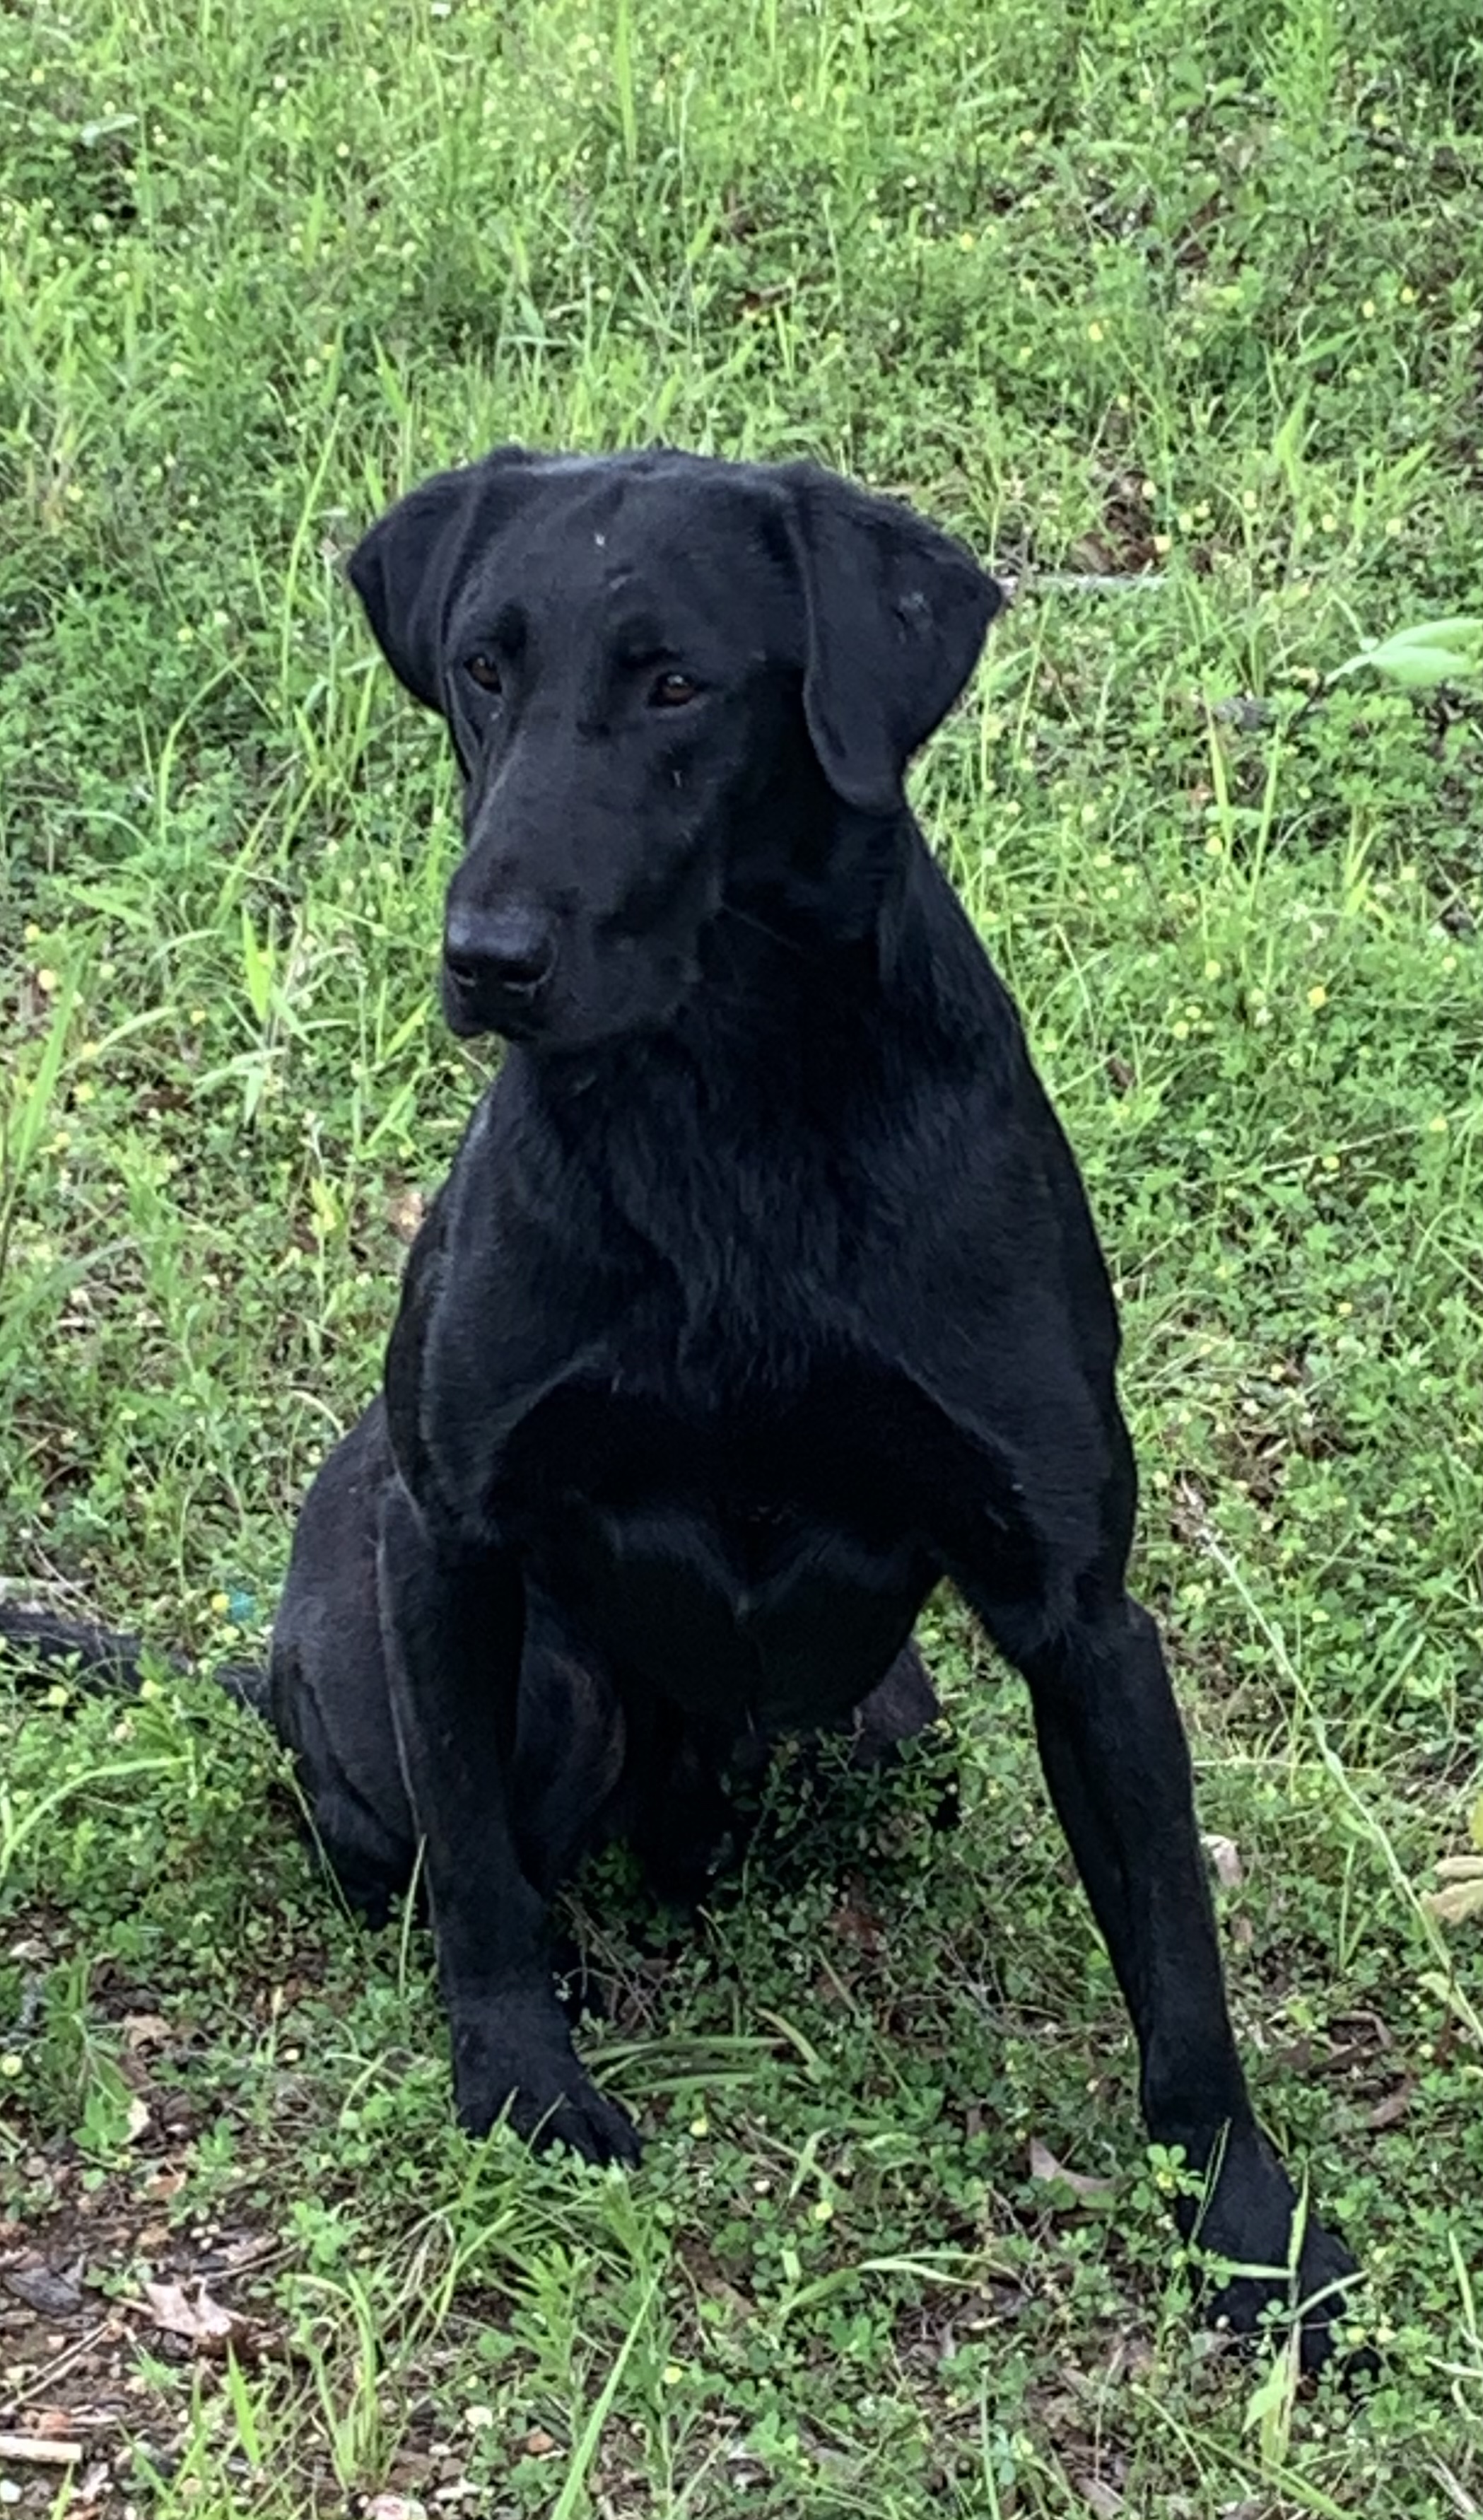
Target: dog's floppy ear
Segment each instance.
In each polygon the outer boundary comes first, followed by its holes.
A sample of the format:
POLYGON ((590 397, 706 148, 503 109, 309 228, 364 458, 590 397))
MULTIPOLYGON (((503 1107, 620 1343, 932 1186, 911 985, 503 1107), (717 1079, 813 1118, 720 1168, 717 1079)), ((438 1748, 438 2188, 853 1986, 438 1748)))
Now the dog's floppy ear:
POLYGON ((809 465, 779 468, 790 493, 792 538, 805 606, 804 710, 815 750, 832 788, 847 803, 880 816, 900 810, 906 765, 946 714, 974 666, 988 626, 1003 602, 1002 591, 964 546, 894 500, 868 494, 809 465))
POLYGON ((472 465, 433 476, 405 495, 373 525, 349 557, 346 571, 364 607, 375 637, 399 680, 420 700, 442 713, 444 646, 448 615, 468 560, 497 530, 514 506, 538 458, 526 449, 503 446, 472 465))

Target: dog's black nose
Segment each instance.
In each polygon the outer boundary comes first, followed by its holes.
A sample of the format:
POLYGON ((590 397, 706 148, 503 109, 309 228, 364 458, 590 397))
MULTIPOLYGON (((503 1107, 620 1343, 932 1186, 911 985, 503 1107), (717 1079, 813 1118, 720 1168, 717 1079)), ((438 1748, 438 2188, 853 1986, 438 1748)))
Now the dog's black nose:
POLYGON ((555 923, 547 914, 531 905, 508 904, 493 910, 449 907, 444 935, 444 962, 456 988, 470 995, 526 1005, 537 995, 550 973, 556 955, 555 923))

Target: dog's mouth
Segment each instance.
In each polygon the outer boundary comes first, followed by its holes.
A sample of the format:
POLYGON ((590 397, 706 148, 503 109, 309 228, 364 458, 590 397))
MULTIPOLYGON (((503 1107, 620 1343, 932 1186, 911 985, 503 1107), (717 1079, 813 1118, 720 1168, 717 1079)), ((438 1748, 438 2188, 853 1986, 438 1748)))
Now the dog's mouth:
POLYGON ((464 1040, 492 1036, 556 1055, 596 1053, 634 1038, 651 1036, 671 1027, 699 981, 698 964, 683 956, 661 973, 646 996, 629 988, 585 995, 561 984, 554 967, 535 979, 495 978, 485 969, 465 966, 445 953, 440 968, 439 993, 444 1018, 452 1034, 464 1040))

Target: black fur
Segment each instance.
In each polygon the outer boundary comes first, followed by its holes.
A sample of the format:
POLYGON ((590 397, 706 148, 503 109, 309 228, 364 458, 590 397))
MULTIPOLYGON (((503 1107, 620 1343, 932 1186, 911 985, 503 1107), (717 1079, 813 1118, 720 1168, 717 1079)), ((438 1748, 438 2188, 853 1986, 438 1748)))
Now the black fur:
MULTIPOLYGON (((694 1890, 727 1822, 725 1776, 775 1733, 852 1720, 888 1742, 933 1711, 910 1636, 930 1589, 950 1576, 1030 1688, 1046 1778, 1134 2018, 1149 2135, 1214 2175, 1200 2236, 1236 2262, 1285 2268, 1295 2193, 1254 2120, 1229 2022, 1184 1738, 1153 1624, 1124 1587, 1137 1488, 1113 1378, 1119 1338, 1110 1288, 1075 1164, 1031 1065, 1014 1009, 911 816, 902 777, 970 673, 999 596, 966 551, 907 511, 806 467, 749 468, 674 455, 551 460, 509 449, 416 490, 367 535, 350 571, 397 675, 446 719, 465 778, 466 853, 450 886, 443 989, 450 1021, 512 1043, 412 1252, 381 1401, 328 1462, 303 1509, 273 1648, 272 1716, 297 1757, 321 1838, 347 1890, 374 1912, 406 1883, 423 1840, 462 2121, 479 2133, 501 2112, 598 2160, 637 2156, 632 2124, 584 2075, 550 1983, 548 1899, 595 1838, 621 1829, 667 1888, 694 1890)), ((1296 2274, 1308 2362, 1322 2359, 1349 2254, 1311 2220, 1296 2274)), ((1215 2305, 1240 2327, 1290 2284, 1238 2277, 1215 2305)))

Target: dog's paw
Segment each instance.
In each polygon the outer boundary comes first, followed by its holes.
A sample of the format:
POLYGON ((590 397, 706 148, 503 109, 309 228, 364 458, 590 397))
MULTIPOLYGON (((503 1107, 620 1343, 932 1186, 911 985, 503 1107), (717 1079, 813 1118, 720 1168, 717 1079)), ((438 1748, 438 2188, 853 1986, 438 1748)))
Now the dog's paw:
POLYGON ((627 2112, 599 2093, 577 2059, 560 2008, 553 1997, 536 2006, 517 2002, 456 2019, 453 2038, 455 2091, 459 2122, 470 2135, 483 2138, 502 2119, 538 2148, 561 2141, 588 2163, 637 2166, 641 2153, 639 2138, 627 2112))
POLYGON ((631 2118, 621 2106, 606 2098, 577 2066, 559 2095, 544 2103, 524 2089, 517 2095, 510 2110, 510 2123, 539 2149, 554 2143, 563 2143, 584 2160, 599 2167, 614 2163, 626 2168, 638 2167, 643 2149, 631 2118))
POLYGON ((1200 2298, 1204 2321, 1239 2337, 1255 2334, 1274 2313, 1298 2319, 1301 2369, 1311 2375, 1337 2355, 1346 2380, 1376 2376, 1379 2362, 1371 2349, 1347 2347, 1334 2331, 1353 2313, 1352 2289, 1361 2272, 1349 2249, 1305 2211, 1276 2154, 1258 2138, 1230 2150, 1213 2192, 1202 2211, 1196 2206, 1192 2233, 1201 2259, 1218 2261, 1229 2273, 1212 2276, 1200 2298), (1294 2239, 1302 2233, 1294 2264, 1294 2239))
POLYGON ((1237 2273, 1202 2297, 1202 2315, 1207 2322, 1241 2337, 1255 2334, 1273 2308, 1300 2319, 1299 2355, 1302 2371, 1314 2374, 1336 2355, 1345 2380, 1378 2376, 1378 2359, 1371 2347, 1347 2348, 1334 2333, 1335 2322, 1342 2322, 1351 2309, 1350 2288, 1359 2273, 1357 2263, 1343 2243, 1321 2227, 1311 2226, 1305 2234, 1296 2270, 1237 2273))

